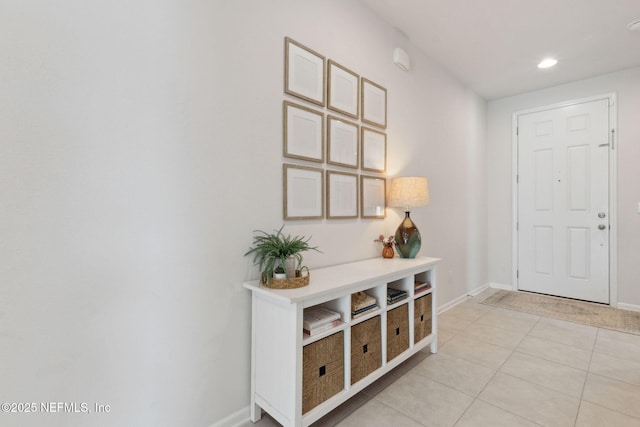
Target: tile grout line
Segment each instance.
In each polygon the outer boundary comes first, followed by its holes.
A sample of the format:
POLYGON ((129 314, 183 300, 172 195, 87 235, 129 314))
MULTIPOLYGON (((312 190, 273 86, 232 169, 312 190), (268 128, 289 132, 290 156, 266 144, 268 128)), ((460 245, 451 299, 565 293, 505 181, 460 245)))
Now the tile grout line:
MULTIPOLYGON (((608 330, 607 328, 602 328, 598 327, 597 330, 596 336, 590 358, 586 376, 580 400, 580 402, 579 411, 582 406, 582 402, 587 402, 590 404, 592 404, 618 414, 636 419, 640 419, 634 416, 620 411, 615 409, 604 406, 600 404, 584 400, 584 392, 586 388, 586 383, 589 376, 598 376, 615 381, 617 381, 631 386, 640 388, 634 384, 632 384, 622 380, 604 375, 592 372, 591 367, 596 348, 597 341, 600 334, 601 330, 605 329, 608 330)), ((576 416, 576 425, 577 423, 577 418, 579 414, 578 410, 578 414, 576 416)))
MULTIPOLYGON (((453 387, 429 376, 419 372, 414 373, 428 380, 439 384, 442 386, 463 394, 472 398, 470 403, 456 420, 455 419, 454 426, 456 425, 477 399, 477 397, 469 394, 468 393, 453 387)), ((376 399, 377 402, 381 403, 395 411, 417 422, 422 425, 426 425, 408 414, 405 414, 390 406, 381 400, 376 399)), ((461 360, 465 362, 474 364, 480 367, 489 368, 485 366, 471 361, 453 356, 445 356, 455 359, 461 360)), ((466 336, 462 335, 462 331, 451 331, 454 335, 447 341, 450 341, 457 336, 462 336, 466 338, 466 336)), ((472 323, 476 321, 495 308, 492 308, 476 318, 472 323)), ((417 364, 410 369, 413 370, 417 365, 417 364)), ((426 357, 423 361, 428 359, 426 357)))
MULTIPOLYGON (((511 377, 530 384, 534 386, 560 393, 568 398, 578 400, 578 408, 574 420, 574 425, 578 415, 582 399, 561 391, 518 377, 500 371, 510 358, 517 352, 532 357, 538 357, 538 356, 519 351, 518 348, 527 337, 531 337, 543 340, 547 338, 541 338, 530 334, 535 328, 547 316, 538 316, 538 318, 528 332, 524 334, 522 338, 516 346, 512 348, 503 346, 497 344, 489 343, 497 347, 510 350, 509 356, 505 360, 495 371, 494 373, 470 404, 456 421, 457 424, 477 399, 486 404, 496 407, 494 404, 485 401, 479 398, 480 394, 484 391, 488 384, 494 379, 498 372, 511 377)), ((543 360, 580 371, 585 372, 585 383, 589 373, 588 368, 584 370, 555 361, 546 359, 543 357, 539 358, 543 360)), ((486 342, 474 336, 466 335, 463 330, 455 334, 465 338, 480 342, 486 342)), ((521 415, 512 412, 503 408, 498 408, 513 415, 527 420, 537 424, 537 422, 521 415)), ((589 366, 592 357, 599 328, 596 328, 596 336, 591 347, 591 356, 589 360, 589 366)), ((467 393, 456 389, 435 379, 428 377, 430 379, 469 396, 471 396, 467 393)), ((548 340, 555 343, 582 350, 586 349, 574 346, 557 341, 548 340)), ((476 318, 476 322, 489 313, 495 310, 496 306, 476 318)), ((476 363, 465 359, 457 358, 472 363, 476 363)), ((583 385, 581 396, 584 391, 584 383, 583 385)), ((477 364, 480 366, 487 367, 483 365, 477 364)), ((505 330, 504 328, 495 328, 505 330)))
MULTIPOLYGON (((597 403, 585 400, 585 402, 596 405, 603 408, 607 409, 609 411, 628 417, 635 419, 640 420, 640 418, 635 416, 628 413, 623 412, 617 409, 613 408, 597 403)), ((589 372, 589 375, 593 377, 599 377, 609 381, 611 381, 624 384, 640 390, 640 387, 633 385, 617 379, 606 376, 601 374, 589 372)))
POLYGON ((589 362, 587 366, 587 370, 583 384, 581 395, 580 394, 578 409, 575 416, 574 421, 574 425, 576 427, 579 416, 583 401, 584 393, 586 388, 586 384, 588 380, 590 373, 591 365, 596 344, 600 332, 600 328, 597 328, 595 337, 591 351, 589 362))
MULTIPOLYGON (((588 372, 588 363, 586 369, 579 368, 562 362, 545 357, 545 355, 533 354, 528 352, 521 349, 516 348, 516 351, 521 354, 529 356, 538 358, 543 360, 561 365, 570 368, 586 372, 588 372)), ((571 346, 567 346, 575 349, 587 351, 587 350, 576 347, 571 346)), ((553 341, 549 341, 555 344, 566 345, 564 344, 553 341)), ((538 339, 544 340, 545 339, 539 338, 538 339)), ((538 337, 531 337, 536 338, 538 337)))
MULTIPOLYGON (((497 374, 516 351, 518 346, 522 343, 522 339, 521 342, 516 346, 505 360, 496 371, 492 377, 485 385, 476 398, 482 402, 494 406, 496 406, 491 403, 478 398, 486 388, 489 383, 494 379, 497 374)), ((500 409, 524 419, 535 423, 536 424, 540 424, 535 421, 521 415, 512 412, 503 408, 499 407, 500 409)), ((534 325, 529 332, 534 329, 537 324, 541 321, 542 317, 541 315, 537 320, 534 325)), ((523 339, 530 335, 528 332, 523 339)), ((504 373, 503 373, 505 375, 509 375, 504 373)))
POLYGON ((385 402, 381 400, 377 399, 375 399, 377 403, 381 404, 392 410, 397 413, 416 422, 421 425, 426 427, 427 425, 410 415, 402 412, 395 408, 389 405, 385 402))
MULTIPOLYGON (((503 363, 497 368, 493 374, 474 398, 470 405, 466 408, 462 415, 458 418, 454 424, 454 426, 458 423, 467 412, 472 405, 477 401, 499 408, 499 409, 518 417, 531 421, 539 425, 538 423, 530 419, 514 413, 508 410, 496 406, 479 398, 479 397, 489 384, 495 377, 500 370, 513 354, 516 350, 517 346, 512 349, 508 357, 506 357, 503 363)), ((539 318, 534 325, 534 327, 540 320, 539 318)), ((527 333, 525 337, 528 335, 527 333)))
MULTIPOLYGON (((539 421, 536 421, 490 402, 485 401, 479 397, 495 379, 498 373, 519 380, 537 387, 559 393, 569 398, 578 400, 577 408, 572 426, 576 427, 584 401, 609 411, 635 419, 640 419, 632 415, 599 404, 584 400, 586 386, 590 376, 598 376, 640 388, 636 385, 604 374, 598 374, 591 371, 592 366, 595 356, 598 339, 604 337, 604 331, 608 329, 595 326, 595 336, 589 349, 569 344, 558 339, 557 340, 531 335, 538 326, 544 324, 545 319, 557 320, 572 323, 576 322, 539 315, 531 327, 525 333, 482 322, 482 319, 489 320, 491 313, 499 314, 498 307, 486 305, 487 310, 478 310, 473 307, 462 308, 461 318, 466 325, 461 329, 447 329, 450 335, 448 340, 440 345, 438 349, 442 349, 454 339, 459 338, 488 344, 504 350, 508 350, 508 354, 502 363, 496 368, 490 367, 472 360, 452 355, 445 355, 445 357, 466 362, 479 367, 488 368, 493 370, 488 379, 475 395, 461 390, 423 373, 415 372, 413 373, 471 398, 470 402, 452 424, 457 426, 475 404, 488 405, 499 410, 536 425, 541 425, 539 421), (539 359, 585 373, 584 379, 579 397, 574 396, 547 386, 501 371, 509 361, 516 353, 539 359), (585 370, 574 366, 545 357, 545 353, 541 356, 537 354, 530 354, 520 349, 524 341, 529 338, 549 342, 570 348, 590 352, 581 354, 580 360, 585 360, 588 354, 588 360, 585 370), (469 328, 476 323, 499 330, 523 334, 521 338, 515 346, 505 346, 489 342, 477 336, 467 335, 469 328), (473 317, 469 324, 466 322, 473 317), (478 316, 469 316, 473 313, 478 316)), ((427 420, 419 420, 415 418, 415 414, 409 414, 397 409, 380 399, 378 395, 391 384, 405 376, 430 357, 438 354, 430 354, 412 363, 399 375, 392 381, 374 394, 366 393, 366 389, 362 391, 365 398, 363 402, 353 407, 346 413, 329 421, 337 424, 347 419, 357 410, 371 401, 381 404, 396 413, 424 426, 427 420)), ((467 300, 462 303, 477 305, 482 303, 467 300)), ((452 325, 456 323, 456 314, 452 312, 452 325)), ((510 310, 515 312, 519 310, 510 310)))

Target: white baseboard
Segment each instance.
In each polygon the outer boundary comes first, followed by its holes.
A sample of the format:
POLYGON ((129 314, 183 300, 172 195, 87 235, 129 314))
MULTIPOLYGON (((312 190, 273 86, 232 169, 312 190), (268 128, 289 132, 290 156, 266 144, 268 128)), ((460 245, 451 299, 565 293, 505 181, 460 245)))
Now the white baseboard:
POLYGON ((483 285, 470 291, 468 291, 466 295, 462 295, 459 297, 443 305, 438 308, 438 315, 454 307, 459 304, 463 303, 467 298, 475 296, 479 294, 488 288, 492 287, 490 283, 487 283, 483 285))
POLYGON ((438 314, 441 314, 446 311, 465 301, 468 297, 467 295, 463 295, 439 307, 438 308, 438 314))
POLYGON ((640 305, 631 304, 623 303, 618 303, 616 308, 633 311, 639 311, 640 313, 640 305))
POLYGON ((209 426, 212 427, 235 427, 240 426, 246 424, 249 419, 250 421, 250 406, 247 406, 234 413, 233 413, 209 426))
POLYGON ((512 286, 512 285, 507 284, 493 283, 489 283, 489 287, 495 289, 507 290, 510 291, 514 290, 512 286))
POLYGON ((490 287, 490 284, 488 283, 485 284, 477 288, 472 290, 467 293, 468 296, 475 296, 479 294, 490 287))

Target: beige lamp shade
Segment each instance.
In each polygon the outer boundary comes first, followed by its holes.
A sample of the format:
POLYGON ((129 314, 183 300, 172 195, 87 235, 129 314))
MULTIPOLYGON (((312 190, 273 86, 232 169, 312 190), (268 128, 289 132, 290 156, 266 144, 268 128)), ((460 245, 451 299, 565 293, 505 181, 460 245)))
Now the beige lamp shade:
POLYGON ((428 205, 429 199, 428 180, 424 177, 398 177, 391 180, 390 192, 388 206, 400 206, 404 207, 408 210, 412 207, 428 205))

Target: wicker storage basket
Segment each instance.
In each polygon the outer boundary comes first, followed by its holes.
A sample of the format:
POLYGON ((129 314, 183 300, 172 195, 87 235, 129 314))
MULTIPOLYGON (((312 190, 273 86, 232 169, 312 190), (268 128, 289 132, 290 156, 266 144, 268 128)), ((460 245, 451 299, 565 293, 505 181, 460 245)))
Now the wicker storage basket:
POLYGON ((432 294, 428 294, 415 300, 414 313, 414 342, 416 343, 432 333, 432 294))
POLYGON ((305 413, 344 389, 344 333, 342 331, 303 347, 303 381, 302 412, 305 413))
POLYGON ((274 289, 293 289, 303 287, 308 285, 310 280, 310 272, 307 266, 303 266, 301 271, 306 269, 307 274, 304 276, 292 278, 280 279, 272 278, 268 284, 263 273, 260 285, 274 289))
POLYGON ((404 304, 387 312, 387 362, 388 362, 409 348, 409 333, 408 310, 408 304, 404 304))
POLYGON ((382 366, 381 329, 381 320, 379 315, 351 327, 351 384, 354 384, 361 379, 382 366))

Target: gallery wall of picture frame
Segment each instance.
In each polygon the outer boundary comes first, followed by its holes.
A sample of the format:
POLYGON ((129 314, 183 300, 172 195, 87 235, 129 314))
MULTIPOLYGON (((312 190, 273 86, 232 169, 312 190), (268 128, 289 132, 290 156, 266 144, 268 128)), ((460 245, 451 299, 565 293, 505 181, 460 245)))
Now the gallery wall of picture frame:
POLYGON ((283 155, 290 163, 283 163, 283 216, 285 220, 343 219, 363 218, 374 219, 386 218, 386 185, 387 153, 387 92, 384 87, 358 74, 342 64, 326 57, 289 37, 285 37, 285 56, 284 89, 285 95, 295 98, 283 100, 283 155), (309 162, 316 167, 299 162, 309 162))

